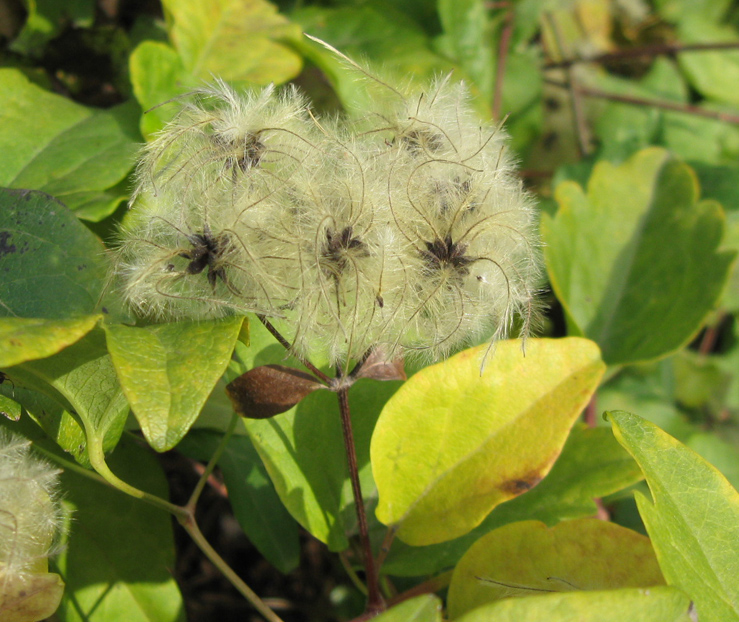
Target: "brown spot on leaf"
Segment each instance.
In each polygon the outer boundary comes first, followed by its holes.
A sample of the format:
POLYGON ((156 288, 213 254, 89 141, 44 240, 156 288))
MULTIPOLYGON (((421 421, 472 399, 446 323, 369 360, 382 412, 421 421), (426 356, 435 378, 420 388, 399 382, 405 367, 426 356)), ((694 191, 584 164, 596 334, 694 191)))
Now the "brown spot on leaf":
POLYGON ((268 418, 287 411, 313 391, 325 387, 312 376, 304 372, 280 365, 265 365, 253 369, 243 374, 227 385, 226 392, 236 412, 243 417, 261 419, 268 418))
POLYGON ((521 478, 512 479, 502 483, 499 488, 504 492, 513 496, 517 496, 529 490, 539 483, 542 479, 541 472, 539 469, 535 469, 528 474, 521 478))

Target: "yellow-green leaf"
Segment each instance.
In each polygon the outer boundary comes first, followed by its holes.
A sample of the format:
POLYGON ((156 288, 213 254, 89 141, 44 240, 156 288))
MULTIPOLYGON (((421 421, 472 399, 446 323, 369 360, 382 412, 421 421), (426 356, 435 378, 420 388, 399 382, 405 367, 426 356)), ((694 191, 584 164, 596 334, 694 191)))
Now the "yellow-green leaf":
POLYGON ((200 0, 164 0, 163 4, 169 18, 170 36, 181 57, 186 70, 196 76, 207 80, 216 75, 230 81, 245 81, 257 84, 282 83, 294 77, 300 72, 302 65, 301 57, 280 41, 300 37, 300 28, 278 13, 277 7, 265 0, 213 0, 205 3, 200 0))
POLYGON ((129 60, 129 73, 134 95, 144 111, 140 123, 141 134, 147 139, 160 130, 174 117, 180 107, 175 103, 167 104, 168 100, 176 97, 199 85, 200 81, 186 71, 180 57, 173 48, 163 42, 144 40, 132 53, 129 60))
POLYGON ((623 622, 627 621, 650 622, 695 622, 690 601, 685 594, 675 588, 665 587, 656 587, 589 592, 575 592, 534 596, 527 598, 512 598, 486 605, 457 618, 455 622, 623 622))
POLYGON ((739 494, 721 473, 696 453, 651 423, 635 415, 621 411, 608 412, 616 438, 633 456, 644 472, 652 495, 652 500, 637 492, 638 508, 654 546, 663 573, 668 583, 681 589, 695 601, 699 618, 703 622, 729 622, 739 620, 739 494))
POLYGON ((432 594, 424 594, 424 595, 405 601, 395 606, 373 619, 376 622, 441 622, 441 603, 438 597, 432 594))
POLYGON ((30 318, 0 318, 0 368, 7 368, 27 361, 49 357, 76 342, 91 330, 102 316, 98 315, 89 315, 74 319, 54 320, 30 318))
POLYGON ((379 493, 377 516, 381 522, 398 527, 398 536, 408 544, 421 545, 445 541, 465 534, 481 522, 495 506, 530 489, 547 474, 561 450, 572 425, 592 395, 605 368, 596 344, 584 338, 534 339, 527 342, 525 357, 518 341, 501 342, 482 376, 479 367, 486 345, 464 351, 446 361, 424 369, 409 379, 387 403, 375 428, 371 448, 371 462, 379 493))
POLYGON ((173 448, 187 432, 197 417, 216 383, 226 369, 243 321, 243 317, 231 317, 208 322, 178 322, 138 328, 120 325, 105 326, 109 351, 124 393, 149 444, 159 452, 173 448))
POLYGON ((510 524, 492 531, 475 543, 456 566, 449 589, 448 606, 450 617, 455 618, 484 604, 510 597, 527 597, 549 592, 568 592, 580 590, 601 590, 665 585, 654 551, 648 538, 640 534, 610 522, 587 518, 563 522, 550 529, 541 521, 524 521, 510 524))
POLYGON ((124 393, 150 445, 157 451, 165 451, 175 446, 187 432, 199 414, 210 393, 227 366, 243 321, 243 317, 231 317, 223 320, 204 322, 180 322, 137 328, 120 325, 109 325, 105 327, 108 348, 124 393))

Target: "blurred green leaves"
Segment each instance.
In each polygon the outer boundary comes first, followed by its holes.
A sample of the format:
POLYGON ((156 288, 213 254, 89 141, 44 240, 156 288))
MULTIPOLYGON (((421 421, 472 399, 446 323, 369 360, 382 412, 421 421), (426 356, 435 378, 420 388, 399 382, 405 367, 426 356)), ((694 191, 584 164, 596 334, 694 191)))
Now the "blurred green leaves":
POLYGON ((735 253, 718 250, 723 237, 725 219, 720 205, 712 201, 699 202, 696 176, 688 166, 672 158, 666 151, 653 148, 641 151, 618 167, 602 161, 594 169, 586 191, 572 181, 560 184, 555 195, 561 207, 554 218, 544 215, 542 225, 547 267, 554 290, 566 311, 571 333, 585 335, 598 343, 608 364, 624 364, 659 358, 685 345, 696 334, 723 291, 735 253))

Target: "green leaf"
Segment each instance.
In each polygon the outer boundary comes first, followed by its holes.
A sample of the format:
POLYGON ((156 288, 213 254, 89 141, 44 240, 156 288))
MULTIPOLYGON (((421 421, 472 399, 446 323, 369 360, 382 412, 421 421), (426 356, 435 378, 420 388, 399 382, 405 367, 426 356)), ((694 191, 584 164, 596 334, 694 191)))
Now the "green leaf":
POLYGON ((739 453, 735 447, 729 444, 724 441, 714 433, 706 432, 701 432, 695 434, 688 439, 686 445, 701 456, 708 462, 715 467, 724 475, 734 488, 739 489, 739 453))
MULTIPOLYGON (((222 473, 234 514, 247 536, 265 558, 281 572, 286 574, 297 568, 300 560, 300 547, 297 525, 282 504, 256 451, 248 438, 241 436, 230 439, 218 463, 222 473)), ((208 461, 216 449, 222 437, 220 434, 204 430, 197 430, 187 435, 177 447, 180 452, 199 460, 208 461)))
POLYGON ((616 524, 596 519, 580 519, 561 523, 550 529, 538 520, 513 523, 492 531, 474 544, 456 566, 450 584, 447 602, 449 616, 453 619, 487 603, 507 598, 539 595, 543 592, 568 592, 580 590, 590 591, 665 585, 649 538, 616 524))
MULTIPOLYGON (((739 166, 734 165, 714 166, 698 162, 691 162, 698 176, 704 196, 719 201, 724 207, 727 213, 727 229, 724 241, 724 246, 732 250, 739 250, 739 166)), ((732 274, 722 300, 721 306, 729 310, 735 311, 739 310, 739 261, 734 266, 732 274)))
POLYGON ((162 452, 172 448, 183 438, 199 414, 213 388, 227 367, 243 321, 243 317, 231 317, 222 320, 172 323, 139 328, 117 325, 106 325, 107 347, 123 390, 149 444, 157 451, 162 452))
POLYGON ((601 346, 604 362, 612 365, 630 363, 662 357, 686 344, 698 330, 723 290, 735 253, 717 251, 725 228, 722 207, 713 201, 697 202, 698 188, 694 173, 688 166, 671 158, 665 150, 652 148, 641 151, 619 167, 603 161, 597 164, 588 183, 587 195, 575 182, 564 182, 557 187, 556 194, 560 207, 554 218, 544 215, 542 219, 545 259, 554 291, 567 312, 571 331, 590 337, 601 346))
MULTIPOLYGON (((679 64, 694 88, 706 97, 735 106, 739 104, 739 94, 731 87, 739 78, 739 51, 731 50, 718 50, 682 54, 678 55, 679 64)), ((739 35, 734 27, 723 24, 712 23, 702 17, 694 16, 690 19, 681 20, 678 28, 681 42, 686 44, 697 43, 739 43, 739 35)))
POLYGON ((52 440, 48 443, 54 448, 54 444, 63 450, 73 456, 75 460, 86 467, 91 466, 87 450, 87 439, 82 425, 71 412, 73 409, 67 400, 50 386, 23 371, 22 367, 13 368, 13 382, 17 384, 14 389, 7 389, 4 384, 0 389, 6 396, 10 392, 13 397, 23 408, 20 418, 11 424, 0 417, 0 424, 15 426, 8 429, 14 430, 35 441, 47 435, 52 440), (29 415, 24 417, 24 412, 29 415))
MULTIPOLYGON (((24 385, 45 395, 60 404, 65 410, 61 412, 57 408, 52 420, 43 421, 43 425, 52 438, 78 440, 78 435, 74 431, 76 420, 82 423, 86 437, 86 444, 71 446, 67 443, 59 442, 62 447, 73 454, 77 460, 84 464, 89 464, 116 446, 123 430, 129 408, 116 377, 114 367, 106 349, 104 332, 99 329, 94 329, 77 342, 51 357, 27 362, 9 369, 9 373, 24 385), (64 426, 72 426, 71 435, 64 426), (72 417, 72 421, 65 422, 65 417, 72 417)), ((42 411, 45 417, 50 414, 42 411)))
POLYGON ((214 75, 230 81, 243 81, 263 85, 273 82, 282 83, 294 77, 301 71, 301 57, 281 42, 300 38, 300 28, 278 13, 276 7, 265 0, 216 0, 206 3, 196 0, 164 0, 163 4, 167 15, 171 38, 187 71, 197 77, 208 80, 214 75))
POLYGON ((99 240, 62 204, 44 193, 21 190, 0 189, 0 306, 0 317, 13 316, 27 318, 72 318, 92 313, 96 308, 104 286, 107 268, 103 259, 103 247, 99 240))
POLYGON ((41 55, 44 47, 49 41, 59 35, 66 23, 70 23, 76 27, 90 27, 94 21, 95 5, 94 0, 67 0, 63 3, 56 0, 25 0, 28 15, 23 28, 9 48, 16 53, 37 57, 41 55))
POLYGON ((696 432, 697 426, 690 422, 687 416, 679 410, 675 402, 675 394, 673 364, 673 357, 669 357, 658 362, 629 367, 598 390, 598 406, 600 411, 611 410, 623 410, 640 413, 642 417, 654 423, 683 442, 696 432))
POLYGON ((524 359, 519 341, 501 342, 484 373, 480 375, 480 364, 487 345, 467 350, 439 364, 423 369, 406 382, 384 408, 374 432, 371 451, 373 472, 380 496, 376 517, 383 523, 398 528, 398 537, 411 545, 433 544, 464 535, 480 523, 495 506, 532 488, 547 474, 559 454, 575 420, 593 393, 604 370, 597 347, 586 339, 573 338, 556 340, 528 340, 524 359))
MULTIPOLYGON (((373 65, 372 69, 381 68, 381 78, 388 76, 391 82, 406 83, 410 80, 422 86, 440 73, 447 73, 454 69, 453 64, 432 51, 430 39, 423 30, 397 7, 388 3, 366 2, 359 5, 335 7, 310 6, 293 12, 290 17, 299 23, 307 33, 329 43, 353 59, 370 59, 373 65)), ((377 104, 377 98, 387 96, 387 89, 374 84, 362 73, 322 46, 303 38, 295 42, 295 48, 325 73, 346 110, 360 113, 372 103, 377 104)))
POLYGON ((731 0, 655 0, 655 6, 660 16, 669 21, 678 22, 684 22, 696 19, 708 20, 718 22, 724 18, 728 9, 731 4, 731 0))
MULTIPOLYGON (((183 622, 185 618, 183 602, 176 583, 171 574, 175 561, 171 516, 160 510, 102 484, 68 470, 61 476, 65 502, 73 511, 68 540, 55 564, 67 585, 58 616, 66 622, 183 622)), ((160 467, 149 451, 131 442, 122 442, 109 460, 110 465, 125 481, 162 498, 168 498, 166 481, 160 467)))
POLYGON ((667 587, 655 587, 646 589, 628 589, 592 592, 574 592, 524 598, 512 598, 486 605, 457 618, 454 622, 516 622, 542 620, 549 622, 623 622, 627 620, 639 620, 639 622, 693 622, 691 602, 685 594, 676 589, 667 587))
POLYGON ((102 316, 98 315, 92 315, 74 319, 64 320, 51 320, 28 318, 0 318, 0 368, 7 368, 31 360, 43 358, 53 355, 79 340, 93 328, 102 316))
MULTIPOLYGON (((0 150, 4 155, 0 165, 0 186, 42 190, 65 202, 71 210, 85 205, 86 215, 90 216, 89 191, 101 192, 118 184, 132 168, 140 139, 137 127, 140 111, 135 102, 129 102, 108 110, 98 110, 82 106, 67 99, 44 90, 32 83, 17 69, 0 69, 0 150)), ((100 219, 108 215, 98 208, 94 219, 100 219)))
MULTIPOLYGON (((266 420, 247 419, 244 423, 282 501, 295 519, 314 536, 328 545, 332 551, 344 550, 348 545, 348 537, 356 532, 356 516, 346 462, 340 418, 336 394, 326 391, 318 391, 309 395, 290 411, 266 420)), ((377 417, 383 405, 401 383, 396 381, 379 383, 361 379, 350 389, 349 398, 362 493, 369 512, 374 505, 376 493, 369 462, 369 441, 377 417)))
POLYGON ((416 576, 438 572, 454 565, 475 541, 495 528, 517 521, 535 519, 551 526, 563 520, 592 516, 598 511, 593 499, 603 497, 624 489, 643 479, 643 475, 633 459, 615 440, 608 428, 590 428, 584 425, 576 425, 571 432, 559 457, 545 479, 530 491, 499 505, 469 534, 446 543, 422 547, 411 547, 396 540, 382 568, 389 575, 416 576))
POLYGON ((179 108, 175 105, 160 105, 199 85, 200 81, 186 71, 180 57, 174 49, 165 43, 146 40, 137 46, 131 55, 129 61, 130 77, 135 97, 145 112, 141 118, 140 131, 147 140, 173 118, 179 108))
MULTIPOLYGON (((346 462, 337 396, 329 391, 316 391, 287 412, 265 420, 245 419, 244 424, 282 502, 294 518, 315 537, 324 542, 334 551, 348 548, 347 536, 356 532, 356 516, 346 462)), ((399 381, 383 382, 360 380, 348 391, 362 491, 369 512, 374 505, 376 492, 369 462, 370 437, 381 408, 400 385, 399 381)), ((285 359, 285 351, 258 321, 250 322, 250 347, 238 344, 234 355, 240 363, 228 375, 237 375, 256 366, 277 363, 294 367, 301 367, 292 359, 285 359)))
POLYGON ((720 472, 698 455, 652 424, 637 416, 624 412, 608 412, 616 438, 635 458, 644 472, 652 495, 652 501, 638 492, 636 496, 638 508, 651 539, 667 583, 683 590, 696 604, 699 619, 703 622, 730 622, 739 618, 739 494, 720 472))
POLYGON ((495 75, 495 53, 492 47, 490 33, 491 26, 488 17, 488 10, 483 0, 438 0, 438 10, 444 33, 437 41, 438 47, 457 62, 475 83, 487 101, 492 100, 495 75))
POLYGON ((4 395, 0 394, 0 415, 14 422, 19 420, 21 416, 21 405, 14 400, 4 395))
POLYGON ((432 594, 424 594, 424 595, 405 601, 395 606, 378 616, 373 618, 374 622, 442 622, 441 614, 442 604, 438 597, 432 594))

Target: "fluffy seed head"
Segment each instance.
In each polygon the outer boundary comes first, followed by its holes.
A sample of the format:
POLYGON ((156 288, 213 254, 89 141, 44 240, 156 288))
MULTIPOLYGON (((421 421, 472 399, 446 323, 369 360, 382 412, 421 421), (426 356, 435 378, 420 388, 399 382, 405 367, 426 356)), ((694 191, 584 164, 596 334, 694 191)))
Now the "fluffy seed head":
POLYGON ((271 87, 254 94, 238 94, 221 82, 194 92, 175 119, 143 153, 131 216, 122 230, 116 270, 126 300, 140 312, 160 318, 202 318, 253 311, 279 319, 296 352, 305 357, 321 354, 334 364, 347 364, 378 345, 387 353, 419 352, 434 360, 472 341, 506 336, 518 314, 528 325, 539 265, 534 210, 506 150, 508 138, 502 128, 478 119, 465 86, 443 77, 425 88, 394 88, 354 65, 365 79, 375 80, 387 93, 355 120, 316 120, 294 89, 279 93, 271 87))
POLYGON ((60 471, 31 454, 31 442, 23 438, 0 431, 0 563, 7 575, 16 575, 28 572, 45 571, 46 559, 50 554, 62 521, 57 490, 60 471))

